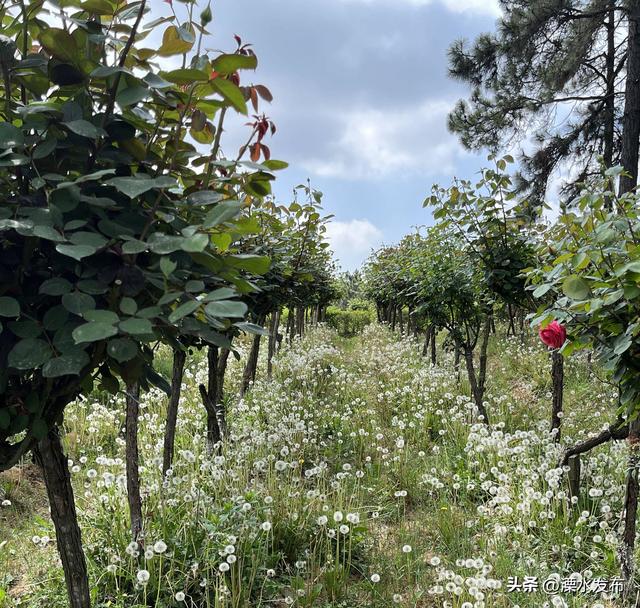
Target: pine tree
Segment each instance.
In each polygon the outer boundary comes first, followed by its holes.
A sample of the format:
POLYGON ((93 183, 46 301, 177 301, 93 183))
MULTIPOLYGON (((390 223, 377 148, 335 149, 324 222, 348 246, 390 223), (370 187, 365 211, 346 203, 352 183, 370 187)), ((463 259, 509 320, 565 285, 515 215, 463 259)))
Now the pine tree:
POLYGON ((550 178, 562 170, 572 175, 562 188, 562 194, 569 196, 575 192, 575 184, 600 174, 599 157, 609 166, 622 162, 622 131, 631 19, 627 16, 637 9, 638 1, 632 0, 502 0, 502 14, 495 33, 480 35, 471 45, 463 40, 456 41, 449 50, 450 75, 472 86, 471 98, 459 101, 449 116, 449 127, 468 149, 488 148, 496 152, 519 145, 523 148, 518 186, 535 200, 543 200, 550 178))

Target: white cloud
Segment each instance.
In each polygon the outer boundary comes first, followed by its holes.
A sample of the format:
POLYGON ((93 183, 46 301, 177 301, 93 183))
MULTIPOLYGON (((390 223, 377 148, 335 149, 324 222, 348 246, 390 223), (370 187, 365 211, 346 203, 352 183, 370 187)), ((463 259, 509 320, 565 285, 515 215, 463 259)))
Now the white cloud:
MULTIPOLYGON (((501 10, 499 4, 499 0, 391 0, 395 3, 403 3, 415 6, 427 6, 435 3, 443 5, 448 10, 460 14, 466 13, 483 14, 497 17, 501 15, 501 10)), ((380 3, 388 0, 341 0, 345 2, 356 2, 364 4, 380 3)))
POLYGON ((340 138, 322 150, 321 158, 308 158, 302 163, 305 168, 320 177, 338 177, 350 179, 373 179, 387 177, 391 175, 429 175, 453 173, 456 159, 465 154, 456 137, 448 132, 446 127, 447 115, 453 105, 454 100, 428 100, 416 105, 397 109, 362 108, 344 112, 340 118, 340 138))
POLYGON ((383 237, 382 231, 368 220, 364 219, 354 219, 347 221, 340 221, 332 220, 327 226, 326 237, 336 258, 344 270, 352 270, 358 268, 371 252, 381 244, 383 237))

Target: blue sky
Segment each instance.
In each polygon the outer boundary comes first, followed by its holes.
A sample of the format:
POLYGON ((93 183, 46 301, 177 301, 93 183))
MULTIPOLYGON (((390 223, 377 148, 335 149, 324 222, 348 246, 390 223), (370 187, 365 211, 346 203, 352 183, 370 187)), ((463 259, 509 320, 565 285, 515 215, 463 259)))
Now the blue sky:
MULTIPOLYGON (((234 48, 233 33, 252 43, 260 61, 257 72, 242 75, 244 83, 263 83, 271 89, 275 101, 264 109, 279 127, 276 135, 267 142, 274 157, 291 163, 288 170, 279 173, 274 192, 283 201, 290 199, 292 187, 310 177, 313 186, 324 193, 323 209, 335 216, 327 233, 342 269, 358 268, 373 247, 398 241, 412 226, 431 223, 430 213, 420 205, 434 183, 448 184, 453 176, 472 177, 485 161, 485 155, 468 154, 446 128, 446 115, 457 99, 467 93, 465 87, 447 77, 447 47, 457 38, 473 39, 479 33, 493 30, 498 13, 497 0, 214 0, 212 6, 214 17, 206 47, 230 51, 234 48)), ((229 127, 225 140, 232 155, 246 134, 241 121, 229 127)))

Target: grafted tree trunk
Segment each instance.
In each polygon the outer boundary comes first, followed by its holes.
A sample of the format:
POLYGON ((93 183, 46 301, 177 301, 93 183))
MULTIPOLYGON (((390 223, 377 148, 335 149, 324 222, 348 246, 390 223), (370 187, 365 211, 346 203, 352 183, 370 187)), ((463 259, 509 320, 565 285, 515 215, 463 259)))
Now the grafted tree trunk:
POLYGON ((468 344, 462 345, 464 353, 468 377, 471 388, 473 398, 480 414, 483 418, 483 422, 489 425, 489 418, 483 400, 485 389, 487 362, 487 355, 488 345, 491 328, 491 319, 489 316, 483 325, 480 350, 478 374, 476 375, 473 353, 473 351, 468 344))
MULTIPOLYGON (((638 151, 640 143, 640 1, 628 2, 628 29, 626 78, 621 160, 623 166, 628 175, 620 178, 619 191, 621 195, 633 190, 637 184, 638 172, 638 151)), ((631 600, 634 589, 634 572, 635 568, 634 557, 638 500, 638 468, 640 461, 640 420, 636 419, 630 422, 628 439, 630 452, 626 486, 624 513, 624 529, 620 553, 621 571, 625 584, 624 596, 627 601, 631 600)))
POLYGON ((437 362, 437 346, 436 342, 437 330, 434 324, 431 328, 431 365, 435 366, 437 362))
POLYGON ((276 351, 280 316, 280 310, 276 310, 271 315, 270 326, 270 330, 268 342, 267 367, 267 377, 271 380, 273 371, 273 363, 272 361, 276 351))
POLYGON ((140 490, 139 465, 138 432, 139 402, 140 391, 139 384, 136 382, 126 387, 126 421, 125 426, 127 493, 130 516, 130 525, 133 540, 137 542, 141 539, 143 526, 142 507, 142 502, 140 490))
POLYGON ((200 395, 207 414, 207 451, 209 455, 214 454, 218 446, 222 440, 222 434, 220 430, 216 413, 216 408, 214 400, 203 384, 199 384, 199 389, 200 395))
POLYGON ((163 450, 163 476, 167 471, 171 467, 173 459, 177 419, 180 396, 186 358, 186 351, 179 349, 174 349, 173 354, 173 364, 171 390, 171 394, 168 405, 163 450))
POLYGON ((224 393, 225 377, 230 351, 228 348, 222 348, 219 355, 216 371, 216 394, 215 401, 218 414, 220 428, 223 436, 226 434, 226 413, 224 405, 224 393))
POLYGON ((554 350, 551 354, 552 362, 552 402, 551 425, 551 431, 557 430, 554 436, 554 440, 557 444, 560 440, 561 430, 561 415, 563 407, 564 364, 564 358, 559 352, 554 350))
MULTIPOLYGON (((244 396, 251 384, 255 381, 257 369, 259 353, 261 338, 261 334, 255 334, 252 339, 251 347, 243 373, 243 377, 240 392, 240 397, 244 396)), ((257 325, 262 325, 264 322, 264 316, 257 319, 257 325)))
POLYGON ((82 545, 81 532, 78 524, 73 491, 68 466, 68 461, 61 444, 57 429, 51 429, 45 438, 39 441, 34 451, 35 458, 42 471, 51 510, 51 516, 56 532, 56 542, 62 563, 69 600, 69 607, 74 608, 90 608, 90 596, 86 563, 82 545))
POLYGON ((207 354, 208 366, 208 386, 199 385, 199 390, 207 417, 207 450, 209 454, 214 454, 217 445, 223 440, 226 433, 226 418, 223 405, 223 392, 224 374, 229 353, 228 349, 219 350, 217 346, 209 346, 207 354))
POLYGON ((425 339, 423 344, 422 353, 422 357, 426 357, 429 351, 429 347, 431 334, 431 327, 428 327, 425 333, 425 339))
POLYGON ((285 334, 286 334, 288 343, 291 344, 293 340, 294 332, 294 313, 292 307, 288 309, 287 322, 285 334))
POLYGON ((457 382, 460 382, 460 366, 461 352, 457 345, 455 345, 454 365, 454 369, 456 373, 456 376, 457 382))
POLYGON ((640 466, 640 417, 630 422, 628 439, 629 449, 629 454, 624 509, 624 528, 620 553, 621 570, 625 585, 624 595, 626 600, 632 600, 635 591, 634 584, 635 562, 634 558, 636 538, 636 523, 638 506, 639 484, 638 470, 640 466))
POLYGON ((304 321, 305 315, 304 317, 305 308, 302 306, 298 306, 296 309, 296 334, 300 337, 302 337, 305 328, 304 325, 304 321))

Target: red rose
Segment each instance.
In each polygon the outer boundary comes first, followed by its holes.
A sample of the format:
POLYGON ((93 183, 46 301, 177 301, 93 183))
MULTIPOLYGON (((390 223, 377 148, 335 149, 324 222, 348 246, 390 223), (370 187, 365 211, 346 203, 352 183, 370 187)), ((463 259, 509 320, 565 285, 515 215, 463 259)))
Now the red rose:
POLYGON ((562 347, 566 339, 566 328, 554 320, 547 326, 539 330, 539 337, 544 344, 552 348, 557 349, 562 347))

